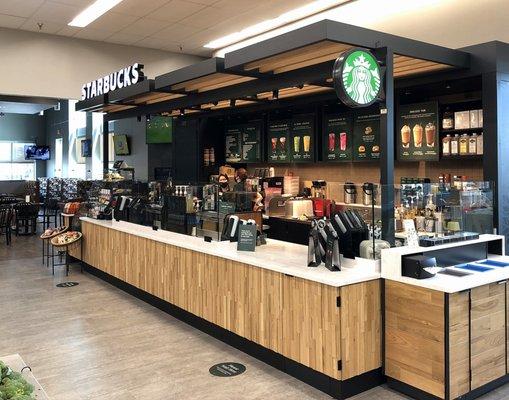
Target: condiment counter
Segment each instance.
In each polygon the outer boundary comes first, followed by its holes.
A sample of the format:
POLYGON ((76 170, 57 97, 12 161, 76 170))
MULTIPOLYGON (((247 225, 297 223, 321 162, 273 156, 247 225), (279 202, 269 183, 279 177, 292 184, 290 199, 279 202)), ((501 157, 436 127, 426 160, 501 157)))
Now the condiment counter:
POLYGON ((82 217, 83 249, 83 260, 88 271, 198 328, 308 383, 337 398, 346 398, 382 383, 381 279, 375 263, 367 260, 344 261, 342 271, 332 272, 323 267, 311 268, 306 266, 308 247, 269 239, 267 244, 256 248, 255 252, 237 252, 236 243, 224 242, 206 242, 202 239, 123 222, 94 220, 82 217))

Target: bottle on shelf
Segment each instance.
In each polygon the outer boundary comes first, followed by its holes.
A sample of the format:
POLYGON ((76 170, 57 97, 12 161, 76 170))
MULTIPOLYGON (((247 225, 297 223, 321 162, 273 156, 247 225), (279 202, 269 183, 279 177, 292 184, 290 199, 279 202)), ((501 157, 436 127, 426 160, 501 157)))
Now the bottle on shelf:
POLYGON ((454 113, 448 108, 447 107, 443 114, 442 123, 442 129, 445 130, 450 130, 454 129, 454 113))
POLYGON ((459 140, 459 154, 462 155, 468 155, 469 153, 469 135, 467 134, 462 134, 459 140))
POLYGON ((468 154, 472 155, 476 155, 477 153, 477 135, 478 134, 474 133, 469 137, 468 142, 468 154))
POLYGON ((442 140, 442 154, 445 156, 447 156, 451 155, 451 136, 452 135, 448 134, 442 140))
POLYGON ((481 132, 477 137, 476 154, 479 155, 483 155, 483 132, 481 132))
POLYGON ((450 155, 455 156, 457 156, 459 153, 459 134, 455 134, 453 138, 451 139, 450 144, 450 155))

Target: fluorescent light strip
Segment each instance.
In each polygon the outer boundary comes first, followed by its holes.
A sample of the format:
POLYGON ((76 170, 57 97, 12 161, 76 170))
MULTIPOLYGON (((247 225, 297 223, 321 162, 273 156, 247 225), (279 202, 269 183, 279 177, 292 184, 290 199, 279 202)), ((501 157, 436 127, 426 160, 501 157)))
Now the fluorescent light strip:
POLYGON ((273 19, 270 19, 248 27, 238 32, 233 33, 212 41, 204 45, 205 48, 215 49, 227 46, 232 44, 263 33, 309 16, 323 11, 330 8, 335 7, 350 0, 318 0, 306 5, 289 11, 273 19))
POLYGON ((85 27, 124 0, 97 0, 73 19, 68 25, 78 27, 85 27))

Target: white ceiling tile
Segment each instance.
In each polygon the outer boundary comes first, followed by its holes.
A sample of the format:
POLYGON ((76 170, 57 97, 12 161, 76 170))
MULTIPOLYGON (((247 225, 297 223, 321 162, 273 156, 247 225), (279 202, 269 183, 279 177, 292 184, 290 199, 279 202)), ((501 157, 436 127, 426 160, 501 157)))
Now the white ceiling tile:
POLYGON ((249 0, 220 0, 214 4, 214 8, 221 8, 227 11, 230 17, 233 13, 227 10, 235 10, 235 13, 238 13, 250 10, 261 5, 265 5, 267 2, 267 0, 259 0, 255 1, 249 0))
POLYGON ((221 0, 187 0, 190 2, 205 5, 209 6, 213 5, 219 1, 221 0))
POLYGON ((122 33, 137 35, 141 35, 145 37, 149 36, 169 26, 171 23, 164 21, 148 18, 141 18, 136 21, 120 31, 122 33))
POLYGON ((178 45, 177 44, 179 43, 174 43, 169 40, 160 38, 152 37, 147 37, 138 42, 135 43, 136 46, 152 48, 159 49, 161 49, 172 44, 178 45))
POLYGON ((68 5, 80 7, 80 8, 84 9, 93 3, 94 0, 53 0, 54 2, 68 5))
POLYGON ((82 28, 65 25, 62 29, 55 33, 58 35, 62 36, 66 36, 71 37, 75 35, 82 30, 82 28))
POLYGON ((198 33, 201 29, 177 23, 173 23, 169 27, 162 30, 152 35, 154 37, 168 40, 174 42, 179 42, 194 34, 198 33))
POLYGON ((116 6, 113 10, 117 12, 140 17, 143 17, 155 10, 166 4, 172 0, 124 0, 116 6))
POLYGON ((116 32, 126 27, 136 21, 139 18, 134 16, 112 12, 108 12, 89 24, 86 28, 91 28, 95 30, 100 30, 112 32, 116 32))
POLYGON ((179 21, 205 8, 206 6, 199 4, 181 0, 171 0, 171 1, 148 15, 151 18, 173 22, 179 21))
POLYGON ((5 14, 13 16, 24 17, 28 18, 32 16, 35 11, 43 4, 44 0, 0 0, 0 14, 5 14))
POLYGON ((73 6, 55 2, 51 1, 46 1, 37 11, 32 17, 34 19, 43 21, 47 21, 58 22, 67 24, 76 16, 82 11, 81 7, 73 6))
POLYGON ((208 7, 190 16, 183 19, 179 22, 187 25, 203 29, 208 28, 213 26, 219 22, 224 20, 226 16, 225 14, 225 10, 221 8, 212 7, 208 7))
POLYGON ((65 24, 55 22, 47 21, 46 22, 38 20, 32 19, 28 19, 21 27, 20 29, 37 32, 45 33, 50 34, 54 34, 64 28, 65 24), (42 28, 39 28, 38 23, 42 24, 42 28))
POLYGON ((145 37, 138 35, 134 35, 122 33, 115 33, 111 36, 106 39, 107 42, 125 45, 131 45, 143 39, 145 37))
POLYGON ((15 29, 21 27, 26 20, 26 18, 18 17, 9 15, 1 14, 0 15, 0 27, 15 29))
POLYGON ((100 41, 104 41, 106 39, 110 36, 111 36, 111 32, 100 30, 95 30, 90 28, 86 28, 81 30, 74 35, 74 37, 84 39, 100 41))

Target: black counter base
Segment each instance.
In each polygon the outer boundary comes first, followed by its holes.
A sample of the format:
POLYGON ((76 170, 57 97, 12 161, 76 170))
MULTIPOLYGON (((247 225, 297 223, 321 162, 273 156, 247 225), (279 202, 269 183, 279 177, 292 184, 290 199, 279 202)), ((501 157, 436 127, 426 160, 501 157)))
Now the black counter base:
MULTIPOLYGON (((441 400, 441 398, 428 393, 405 383, 389 377, 387 377, 387 385, 392 389, 418 400, 441 400)), ((452 400, 474 400, 484 395, 509 382, 509 374, 502 377, 480 387, 454 399, 449 399, 452 400)), ((446 399, 449 400, 447 395, 446 399)))
POLYGON ((199 317, 108 274, 85 263, 85 271, 142 300, 155 307, 229 345, 282 371, 337 399, 345 399, 380 385, 385 382, 381 367, 363 374, 344 381, 337 380, 288 358, 199 317))

